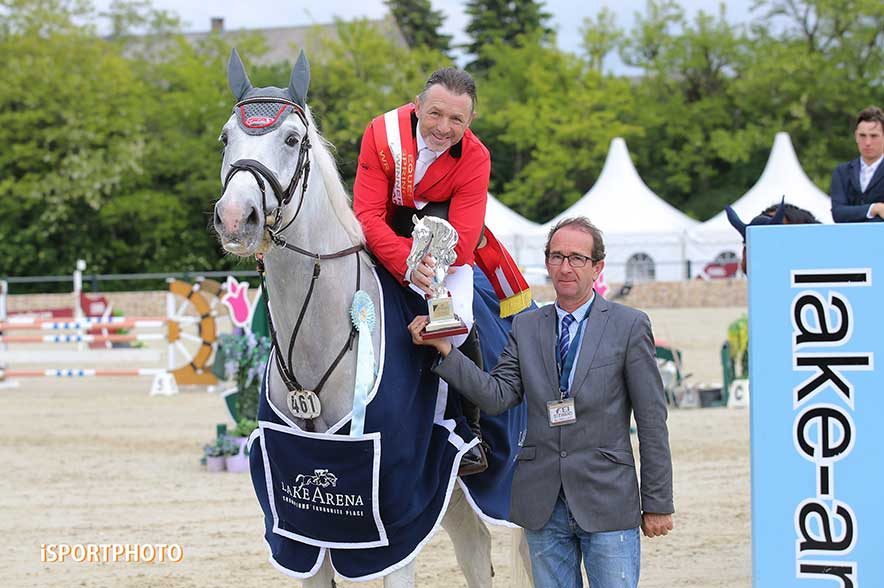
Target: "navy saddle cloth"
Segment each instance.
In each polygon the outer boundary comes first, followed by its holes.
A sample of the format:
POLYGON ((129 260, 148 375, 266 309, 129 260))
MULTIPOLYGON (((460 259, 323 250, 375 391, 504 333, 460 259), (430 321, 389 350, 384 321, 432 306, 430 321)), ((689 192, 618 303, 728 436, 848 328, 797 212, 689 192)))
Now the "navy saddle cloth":
MULTIPOLYGON (((327 552, 337 573, 346 579, 365 580, 384 575, 412 560, 440 522, 455 482, 461 455, 476 441, 460 412, 460 403, 452 390, 439 402, 439 379, 430 369, 437 356, 432 348, 414 346, 406 327, 416 314, 427 314, 426 302, 379 267, 375 270, 383 292, 385 362, 379 371, 378 388, 367 407, 363 437, 349 437, 349 422, 332 434, 308 433, 284 422, 269 403, 263 388, 258 413, 260 427, 252 437, 250 460, 252 481, 265 517, 265 538, 273 565, 288 575, 307 578, 317 572, 327 552)), ((491 448, 488 471, 462 479, 468 499, 485 521, 507 524, 514 464, 526 425, 526 409, 523 404, 495 417, 482 414, 483 438, 491 448)), ((485 367, 493 367, 506 343, 510 320, 499 318, 498 299, 483 272, 475 268, 474 317, 479 330, 485 367)))

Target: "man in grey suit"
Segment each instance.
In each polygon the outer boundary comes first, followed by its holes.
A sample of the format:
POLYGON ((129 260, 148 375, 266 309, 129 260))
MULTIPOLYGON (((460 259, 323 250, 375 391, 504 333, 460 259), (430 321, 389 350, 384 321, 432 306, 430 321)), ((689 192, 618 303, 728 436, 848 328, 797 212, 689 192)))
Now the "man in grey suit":
POLYGON ((592 285, 604 267, 605 251, 601 232, 584 217, 563 220, 550 231, 545 252, 547 269, 556 292, 556 303, 515 317, 508 343, 491 373, 485 373, 444 339, 423 340, 420 333, 428 318, 420 315, 408 326, 415 343, 436 347, 442 356, 434 371, 487 412, 495 415, 525 400, 528 406, 527 434, 519 455, 513 483, 510 519, 526 529, 535 585, 539 588, 582 587, 581 557, 593 588, 634 587, 638 584, 640 561, 639 526, 647 537, 666 535, 673 527, 672 470, 663 387, 655 359, 653 337, 648 317, 642 312, 608 301, 594 293, 592 285), (630 415, 635 414, 640 449, 641 487, 638 482, 630 437, 630 415))

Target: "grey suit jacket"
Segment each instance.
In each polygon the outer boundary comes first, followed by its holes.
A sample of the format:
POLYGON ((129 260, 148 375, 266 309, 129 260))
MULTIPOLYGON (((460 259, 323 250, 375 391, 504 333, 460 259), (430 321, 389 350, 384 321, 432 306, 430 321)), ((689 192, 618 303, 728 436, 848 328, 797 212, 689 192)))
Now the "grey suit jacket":
POLYGON ((487 412, 494 415, 525 400, 528 407, 527 434, 519 455, 513 483, 510 519, 515 523, 534 531, 544 526, 551 516, 560 488, 564 488, 567 503, 580 527, 587 532, 614 531, 640 526, 642 512, 673 513, 672 469, 666 421, 667 413, 661 379, 656 363, 650 321, 644 313, 603 299, 597 295, 587 322, 572 386, 578 422, 554 428, 548 424, 547 402, 560 397, 555 356, 557 318, 554 304, 515 317, 507 345, 492 373, 485 373, 456 349, 434 368, 437 374, 487 412), (640 491, 630 437, 630 412, 634 412, 638 431, 641 472, 640 491))

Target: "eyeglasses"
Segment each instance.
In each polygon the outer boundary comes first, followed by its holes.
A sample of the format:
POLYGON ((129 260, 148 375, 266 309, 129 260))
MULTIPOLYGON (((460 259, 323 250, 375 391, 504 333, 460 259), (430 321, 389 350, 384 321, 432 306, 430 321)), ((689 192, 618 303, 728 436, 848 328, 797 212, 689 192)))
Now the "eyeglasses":
POLYGON ((595 263, 597 261, 590 257, 578 254, 565 255, 558 253, 550 253, 547 257, 547 262, 549 265, 556 266, 560 265, 566 260, 568 260, 571 267, 574 268, 582 268, 589 262, 595 263))

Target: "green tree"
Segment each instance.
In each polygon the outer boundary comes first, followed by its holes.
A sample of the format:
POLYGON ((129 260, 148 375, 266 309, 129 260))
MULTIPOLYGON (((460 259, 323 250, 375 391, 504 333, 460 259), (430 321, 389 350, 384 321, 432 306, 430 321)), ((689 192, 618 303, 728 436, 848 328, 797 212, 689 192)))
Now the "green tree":
POLYGON ((384 0, 409 46, 414 47, 421 46, 447 54, 450 50, 451 35, 443 35, 440 31, 445 19, 444 12, 433 10, 430 0, 384 0))
POLYGON ((136 39, 136 35, 141 36, 142 45, 145 40, 156 39, 180 32, 180 22, 178 17, 166 11, 154 9, 150 0, 112 0, 107 10, 98 14, 99 18, 105 20, 110 29, 109 37, 115 40, 128 42, 136 39))
POLYGON ((554 34, 548 26, 550 14, 543 11, 543 0, 467 0, 465 11, 469 18, 466 32, 471 40, 465 48, 475 59, 466 66, 468 70, 478 73, 487 72, 496 62, 484 52, 496 42, 517 46, 521 37, 526 36, 535 37, 539 35, 544 41, 549 42, 554 34))
POLYGON ((851 135, 854 113, 869 103, 881 102, 884 65, 884 5, 860 0, 767 0, 756 3, 757 18, 747 30, 727 23, 723 8, 716 17, 700 13, 690 24, 675 2, 651 2, 620 49, 626 63, 641 68, 644 74, 636 85, 636 96, 640 104, 638 121, 645 128, 647 140, 639 147, 638 160, 647 166, 639 169, 651 187, 677 207, 700 219, 708 218, 744 193, 758 178, 777 131, 788 131, 807 174, 825 191, 835 163, 856 155, 851 135))
MULTIPOLYGON (((157 99, 145 103, 145 170, 136 192, 126 195, 115 212, 121 215, 139 212, 141 230, 130 233, 121 247, 139 250, 145 257, 132 259, 132 265, 145 264, 159 268, 173 267, 188 270, 231 267, 237 260, 232 257, 224 257, 211 230, 212 207, 220 192, 220 129, 231 114, 234 99, 226 85, 226 63, 230 50, 229 45, 217 36, 211 36, 195 46, 179 37, 171 37, 158 59, 143 60, 135 64, 142 80, 157 99), (178 236, 167 239, 165 235, 152 230, 150 220, 151 215, 177 226, 178 236), (181 248, 181 235, 186 235, 187 247, 181 248)), ((238 43, 244 55, 254 56, 258 51, 238 43)))
POLYGON ((88 6, 76 2, 18 0, 4 3, 0 15, 0 56, 4 64, 4 81, 0 90, 0 188, 0 273, 26 274, 67 273, 80 256, 104 255, 99 249, 114 228, 105 223, 101 213, 118 195, 133 189, 133 180, 143 172, 145 145, 143 137, 146 90, 112 44, 95 36, 92 27, 76 24, 76 20, 89 15, 88 6))
POLYGON ((636 122, 645 129, 645 140, 633 147, 640 173, 651 188, 674 206, 697 218, 708 218, 741 195, 752 183, 763 160, 746 165, 746 157, 735 158, 729 139, 743 121, 735 110, 730 90, 748 43, 740 30, 728 22, 723 4, 715 16, 700 12, 690 23, 675 2, 650 0, 644 15, 637 15, 635 26, 621 50, 621 55, 627 64, 641 68, 644 74, 633 89, 639 105, 636 122))
MULTIPOLYGON (((135 272, 144 271, 226 269, 238 266, 251 269, 252 264, 223 254, 211 229, 213 205, 220 192, 220 129, 231 114, 234 99, 227 87, 226 66, 232 43, 238 47, 246 60, 260 56, 267 50, 261 35, 245 33, 230 38, 212 34, 194 43, 172 30, 165 14, 153 12, 143 0, 112 4, 112 22, 121 23, 114 38, 150 97, 143 102, 145 151, 142 171, 131 190, 119 194, 112 205, 101 211, 111 225, 127 229, 116 233, 106 246, 115 271, 135 272)), ((286 83, 288 75, 277 82, 286 83)))
POLYGON ((589 17, 585 17, 580 31, 582 39, 581 45, 586 54, 590 67, 598 72, 602 71, 604 59, 622 42, 623 32, 616 24, 616 15, 605 6, 597 12, 595 21, 589 17))
MULTIPOLYGON (((365 19, 348 22, 338 21, 336 25, 337 36, 323 39, 322 43, 315 44, 322 49, 311 56, 311 87, 308 102, 324 136, 336 147, 339 169, 346 184, 351 185, 355 177, 357 159, 364 131, 374 117, 410 101, 421 91, 429 74, 436 69, 451 64, 450 59, 440 52, 423 47, 404 49, 379 31, 365 19)), ((325 34, 320 29, 313 34, 325 34)))
MULTIPOLYGON (((32 274, 67 273, 78 258, 85 258, 93 270, 104 273, 219 269, 236 264, 235 258, 224 257, 209 229, 212 207, 220 186, 218 133, 233 106, 224 75, 229 46, 215 36, 195 46, 170 31, 177 25, 168 15, 153 12, 144 2, 115 2, 104 16, 112 23, 113 35, 103 39, 94 32, 97 17, 87 3, 57 0, 18 0, 8 3, 0 21, 0 51, 8 68, 0 94, 0 138, 8 148, 0 152, 0 229, 5 262, 0 262, 0 273, 23 273, 19 259, 30 260, 24 271, 32 274)), ((262 50, 243 41, 252 55, 262 50)))
POLYGON ((491 191, 505 203, 529 218, 538 221, 547 220, 578 199, 592 183, 600 170, 611 139, 616 136, 636 137, 642 130, 630 123, 634 107, 628 81, 600 75, 577 56, 543 45, 539 34, 516 48, 499 41, 488 48, 488 54, 497 64, 479 88, 478 117, 472 127, 490 149, 492 157, 492 176, 491 191))
POLYGON ((774 132, 780 130, 789 132, 805 170, 821 189, 827 190, 832 171, 837 163, 856 156, 856 149, 852 133, 856 112, 870 104, 880 104, 884 90, 884 6, 879 2, 848 0, 770 0, 756 4, 762 18, 755 24, 752 47, 733 86, 734 105, 738 112, 751 114, 732 138, 735 155, 743 158, 749 150, 766 150, 774 132))

